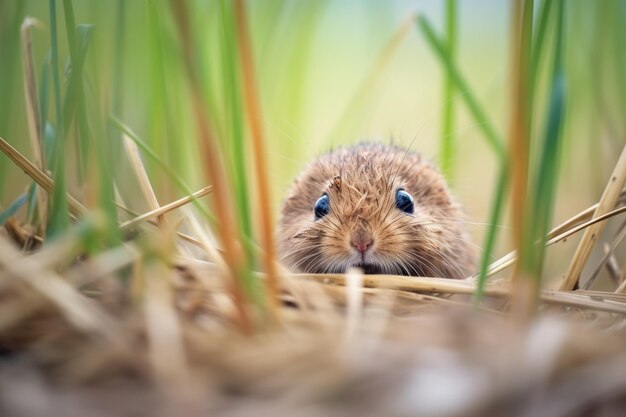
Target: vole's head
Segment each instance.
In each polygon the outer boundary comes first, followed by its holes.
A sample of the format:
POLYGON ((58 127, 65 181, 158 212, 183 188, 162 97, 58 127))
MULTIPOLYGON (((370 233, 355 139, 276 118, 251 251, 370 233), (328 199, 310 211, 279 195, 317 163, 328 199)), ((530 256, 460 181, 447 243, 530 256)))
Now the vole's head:
POLYGON ((352 267, 359 267, 366 273, 378 273, 421 276, 460 277, 465 275, 472 263, 472 257, 462 224, 461 211, 451 199, 443 179, 436 170, 417 155, 398 148, 381 145, 360 145, 352 148, 340 149, 323 156, 306 169, 296 181, 284 203, 278 234, 280 249, 284 262, 296 271, 319 273, 341 273, 352 267))

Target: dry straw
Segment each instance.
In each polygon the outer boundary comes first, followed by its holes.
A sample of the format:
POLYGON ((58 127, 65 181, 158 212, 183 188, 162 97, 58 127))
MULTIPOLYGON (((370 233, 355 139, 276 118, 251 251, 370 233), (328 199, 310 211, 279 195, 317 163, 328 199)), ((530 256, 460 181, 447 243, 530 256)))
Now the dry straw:
MULTIPOLYGON (((262 267, 252 270, 244 244, 260 252, 239 230, 223 157, 205 92, 208 88, 194 26, 192 3, 172 0, 170 6, 182 50, 181 81, 188 87, 189 105, 199 138, 205 180, 212 184, 162 206, 156 197, 161 185, 151 180, 141 158, 146 148, 124 137, 125 151, 148 211, 139 214, 120 204, 119 241, 104 243, 103 229, 110 226, 97 211, 92 212, 68 193, 67 200, 75 224, 52 241, 39 238, 35 247, 23 247, 23 236, 42 233, 16 215, 0 231, 0 415, 87 414, 168 415, 250 415, 473 416, 612 415, 621 415, 626 384, 626 265, 614 286, 610 291, 572 290, 607 220, 625 214, 626 147, 599 202, 552 229, 541 242, 550 246, 584 230, 583 237, 560 289, 523 292, 511 274, 484 287, 485 299, 475 306, 471 300, 478 286, 475 275, 463 280, 361 274, 358 270, 336 275, 291 274, 278 266, 274 252, 266 137, 246 5, 242 0, 233 3, 238 55, 257 182, 262 267), (248 298, 243 283, 246 275, 269 288, 267 303, 282 326, 265 326, 265 311, 248 298), (211 193, 217 226, 196 215, 189 203, 211 193), (513 310, 526 320, 526 327, 516 326, 508 313, 513 310), (179 222, 169 212, 182 208, 179 222), (529 319, 535 302, 540 314, 529 319)), ((45 168, 30 30, 34 21, 25 19, 22 29, 25 93, 32 162, 0 137, 0 148, 38 187, 43 226, 47 199, 54 195, 55 185, 45 168)), ((518 67, 510 144, 524 156, 513 168, 517 248, 521 248, 528 174, 528 112, 524 87, 527 44, 512 48, 518 67)), ((414 15, 388 41, 365 82, 377 82, 414 22, 414 15)), ((622 225, 589 280, 589 286, 614 253, 625 233, 622 225)), ((519 261, 516 250, 490 264, 489 274, 500 272, 519 261)), ((64 3, 69 35, 75 32, 71 0, 64 3)), ((368 98, 372 92, 363 86, 355 97, 368 98)), ((347 119, 343 129, 358 118, 351 113, 347 119)), ((518 35, 531 36, 517 27, 518 35)))
POLYGON ((243 289, 240 282, 235 276, 243 263, 244 255, 238 235, 231 204, 232 200, 225 181, 225 170, 219 155, 219 149, 215 135, 208 119, 208 111, 201 94, 203 84, 200 77, 198 66, 198 61, 194 55, 194 39, 190 32, 191 28, 186 3, 173 0, 170 3, 179 33, 188 83, 191 94, 191 104, 201 146, 201 153, 204 160, 203 166, 207 180, 211 182, 213 189, 213 205, 218 222, 217 229, 221 243, 224 248, 223 255, 228 269, 227 273, 237 308, 237 316, 240 324, 245 331, 251 331, 251 320, 245 304, 243 289))
MULTIPOLYGON (((2 138, 0 136, 0 150, 7 156, 23 171, 48 193, 52 193, 54 186, 54 181, 45 173, 33 163, 26 158, 7 142, 2 138)), ((67 196, 70 213, 77 217, 86 212, 86 208, 69 194, 67 196)))
MULTIPOLYGON (((581 272, 586 263, 606 224, 605 222, 600 222, 585 231, 574 256, 560 285, 560 290, 572 290, 579 280, 581 272)), ((624 146, 617 163, 594 212, 594 217, 598 217, 605 214, 614 207, 619 198, 623 186, 626 181, 626 146, 624 146)))
MULTIPOLYGON (((33 18, 27 17, 24 21, 21 28, 22 50, 24 89, 27 116, 30 140, 34 158, 34 163, 42 172, 46 172, 45 160, 43 146, 41 119, 39 109, 39 103, 32 48, 32 37, 31 32, 33 27, 38 28, 43 27, 42 23, 33 18)), ((44 228, 47 221, 47 203, 48 205, 47 193, 43 190, 38 188, 37 194, 39 221, 40 227, 44 228)))
POLYGON ((267 275, 268 297, 270 308, 275 320, 278 320, 277 299, 278 286, 277 281, 277 272, 275 266, 275 250, 273 220, 270 212, 271 206, 270 201, 271 191, 268 176, 266 143, 261 122, 262 118, 255 68, 251 47, 251 43, 245 5, 243 0, 235 0, 235 13, 237 40, 243 82, 247 120, 250 127, 255 168, 255 173, 259 202, 258 206, 260 214, 261 241, 264 257, 264 265, 267 275))

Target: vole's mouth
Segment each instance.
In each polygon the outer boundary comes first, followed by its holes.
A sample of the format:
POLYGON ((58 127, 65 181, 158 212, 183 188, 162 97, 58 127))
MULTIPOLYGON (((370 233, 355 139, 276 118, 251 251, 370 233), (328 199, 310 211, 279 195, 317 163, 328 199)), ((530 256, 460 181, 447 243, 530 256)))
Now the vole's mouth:
POLYGON ((361 263, 359 264, 355 264, 354 267, 359 268, 363 271, 364 274, 380 274, 382 271, 379 265, 374 264, 370 263, 361 263))

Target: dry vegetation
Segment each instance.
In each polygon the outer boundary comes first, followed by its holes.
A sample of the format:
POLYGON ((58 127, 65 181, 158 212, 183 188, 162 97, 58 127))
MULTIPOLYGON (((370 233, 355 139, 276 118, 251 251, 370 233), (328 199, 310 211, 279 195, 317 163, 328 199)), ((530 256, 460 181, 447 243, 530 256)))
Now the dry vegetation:
MULTIPOLYGON (((246 5, 242 1, 220 2, 225 19, 226 62, 237 66, 241 79, 232 80, 242 113, 219 119, 213 102, 204 95, 202 64, 194 57, 200 38, 189 21, 195 6, 172 0, 168 9, 182 52, 179 75, 189 94, 190 123, 195 125, 207 185, 193 192, 118 117, 119 108, 91 108, 89 86, 81 74, 88 34, 73 23, 72 1, 64 0, 72 67, 63 106, 56 91, 57 129, 50 149, 45 147, 40 88, 35 80, 30 34, 35 20, 25 20, 20 37, 29 132, 30 157, 9 144, 11 138, 0 139, 0 149, 34 184, 19 199, 0 208, 0 416, 198 416, 281 415, 304 416, 623 416, 626 412, 626 261, 615 256, 626 232, 626 147, 622 152, 598 202, 554 227, 538 213, 552 213, 552 203, 541 198, 556 191, 522 183, 537 178, 554 178, 558 173, 539 164, 538 171, 518 161, 512 173, 512 187, 517 249, 463 280, 361 275, 358 270, 342 275, 297 275, 284 270, 276 260, 269 200, 271 183, 264 157, 268 144, 264 134, 246 5), (579 247, 563 267, 558 289, 540 289, 544 247, 580 237, 579 247), (143 159, 155 160, 185 196, 163 205, 160 188, 143 159), (90 148, 77 151, 77 168, 55 149, 64 133, 90 148), (237 181, 249 188, 257 210, 246 209, 241 196, 228 192, 237 181), (140 212, 123 200, 130 197, 124 181, 131 177, 145 209, 140 212), (600 240, 610 242, 595 269, 582 271, 600 240), (594 290, 592 283, 604 268, 612 278, 610 290, 594 290), (80 199, 66 183, 66 168, 82 178, 80 199), (245 180, 245 157, 236 158, 244 148, 253 156, 254 181, 245 180), (224 132, 241 138, 242 148, 219 141, 224 132), (228 129, 250 125, 250 139, 228 129), (611 234, 602 229, 610 219, 622 222, 611 234), (120 178, 113 165, 126 160, 128 169, 120 178), (112 137, 120 140, 115 151, 102 144, 112 137), (256 238, 244 219, 253 220, 259 225, 256 238), (65 121, 59 108, 74 115, 65 121)), ((513 112, 509 149, 529 149, 530 133, 521 127, 533 108, 524 102, 525 90, 512 88, 513 112)), ((521 50, 529 46, 521 39, 511 54, 519 66, 515 86, 532 79, 533 65, 521 50)), ((452 86, 463 87, 463 81, 450 58, 452 47, 438 50, 452 86)), ((426 20, 412 16, 400 28, 385 51, 393 49, 398 36, 416 23, 436 42, 426 20)), ((520 39, 529 34, 523 17, 533 2, 515 2, 520 39)), ((563 1, 551 2, 553 37, 558 40, 563 1)), ((509 167, 503 140, 493 131, 484 133, 502 156, 502 167, 509 167)), ((485 113, 467 92, 469 110, 479 122, 485 113)), ((547 129, 545 150, 560 140, 561 132, 547 129)), ((557 104, 547 108, 548 119, 562 123, 557 104)), ((498 191, 493 213, 503 206, 504 190, 498 191)), ((548 89, 550 98, 561 93, 558 87, 548 89)), ((47 76, 58 84, 53 68, 47 76)), ((378 62, 373 77, 385 66, 378 62)), ((60 65, 52 52, 52 67, 60 65)))

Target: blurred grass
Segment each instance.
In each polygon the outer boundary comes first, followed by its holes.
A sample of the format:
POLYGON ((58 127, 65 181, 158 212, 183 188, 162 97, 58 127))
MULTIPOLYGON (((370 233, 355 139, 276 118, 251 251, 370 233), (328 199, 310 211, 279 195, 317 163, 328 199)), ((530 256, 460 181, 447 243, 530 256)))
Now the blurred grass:
MULTIPOLYGON (((250 191, 248 185, 248 174, 244 131, 245 127, 243 112, 241 90, 239 80, 240 80, 239 63, 236 51, 233 4, 229 1, 224 0, 219 2, 221 22, 220 45, 222 64, 221 72, 224 82, 223 94, 225 107, 224 111, 226 122, 224 137, 230 139, 223 141, 227 144, 230 160, 229 166, 233 180, 232 188, 235 195, 235 204, 243 236, 249 239, 252 238, 252 222, 250 208, 250 191)), ((253 262, 254 256, 249 246, 246 246, 247 258, 248 262, 253 262)))
POLYGON ((490 146, 496 154, 497 158, 502 162, 505 152, 502 138, 495 131, 490 117, 476 98, 468 84, 463 77, 454 62, 444 42, 437 37, 432 26, 423 15, 418 20, 419 27, 432 48, 444 66, 447 75, 458 88, 461 92, 460 98, 464 101, 476 123, 490 146))
MULTIPOLYGON (((482 298, 487 279, 488 268, 491 261, 497 235, 499 222, 502 217, 504 203, 506 196, 509 177, 508 159, 504 152, 503 139, 494 129, 486 112, 473 94, 467 83, 463 78, 453 61, 450 51, 437 36, 427 19, 423 16, 419 18, 419 27, 433 50, 437 55, 446 69, 449 82, 454 83, 458 90, 462 92, 465 104, 476 123, 481 129, 483 136, 496 154, 500 168, 497 175, 497 184, 493 195, 493 199, 489 222, 479 266, 477 290, 474 298, 478 303, 482 298)), ((450 154, 445 157, 450 159, 450 154)))
MULTIPOLYGON (((456 161, 455 147, 454 116, 455 102, 453 99, 455 91, 453 78, 449 70, 444 79, 442 126, 440 156, 439 160, 442 172, 448 180, 450 182, 454 181, 454 173, 453 169, 456 161)), ((446 15, 445 28, 445 39, 446 47, 450 60, 455 60, 457 44, 457 0, 447 0, 445 10, 446 15)))
MULTIPOLYGON (((18 77, 19 71, 18 67, 19 59, 19 30, 24 14, 25 2, 20 2, 0 1, 0 38, 0 62, 2 62, 0 81, 0 96, 5 98, 15 96, 18 92, 19 79, 18 77)), ((7 136, 12 132, 10 122, 12 123, 14 115, 14 111, 17 112, 11 100, 0 100, 0 136, 7 136)), ((6 178, 7 172, 6 159, 0 157, 0 178, 6 178)), ((4 196, 3 192, 6 187, 6 181, 0 181, 0 197, 4 196)))
MULTIPOLYGON (((514 315, 520 322, 526 322, 534 313, 539 292, 539 277, 534 275, 527 268, 527 259, 531 256, 528 252, 528 229, 533 224, 534 214, 529 208, 532 203, 529 190, 531 135, 533 107, 531 88, 532 47, 534 6, 534 0, 517 0, 513 2, 510 60, 511 76, 510 89, 511 111, 509 122, 509 166, 511 181, 511 209, 513 240, 518 256, 518 262, 515 266, 512 277, 513 286, 511 308, 514 315)), ((542 246, 537 248, 538 252, 544 250, 542 246)))
MULTIPOLYGON (((475 240, 482 242, 481 285, 486 281, 488 262, 511 245, 510 231, 499 227, 508 221, 503 215, 508 201, 508 156, 502 131, 509 117, 507 65, 508 48, 499 40, 509 38, 507 8, 497 1, 474 4, 457 0, 423 2, 418 5, 369 5, 335 1, 297 2, 270 0, 247 2, 252 55, 255 65, 260 113, 247 120, 232 2, 184 2, 188 17, 181 28, 168 5, 158 1, 116 2, 63 1, 62 15, 55 0, 47 2, 0 2, 0 95, 9 99, 0 101, 0 134, 26 155, 30 155, 19 65, 19 28, 26 14, 46 23, 50 32, 33 34, 43 146, 55 184, 47 232, 49 238, 67 231, 70 223, 66 192, 75 196, 92 210, 103 212, 111 232, 120 215, 114 204, 116 190, 130 210, 141 212, 148 210, 121 146, 124 133, 140 147, 157 198, 162 204, 219 180, 224 182, 223 193, 216 197, 224 206, 225 216, 216 216, 214 203, 209 208, 194 204, 212 233, 225 217, 233 216, 232 240, 244 250, 237 267, 245 277, 246 292, 262 310, 264 292, 250 274, 261 265, 256 246, 268 232, 260 231, 259 204, 268 205, 274 219, 285 187, 308 160, 333 145, 380 139, 408 145, 417 134, 415 149, 438 161, 473 220, 485 221, 492 226, 473 230, 475 240), (258 121, 266 137, 270 190, 265 192, 270 203, 260 203, 249 125, 258 121), (205 118, 215 140, 215 151, 224 169, 207 178, 202 174, 207 165, 195 118, 205 118), (419 31, 405 31, 405 23, 417 10, 419 31), (189 84, 187 66, 196 74, 189 84)), ((528 268, 541 275, 545 257, 540 241, 557 215, 563 217, 593 202, 598 190, 594 172, 604 180, 616 149, 623 143, 624 119, 616 116, 626 110, 623 88, 626 84, 623 18, 626 12, 618 0, 602 3, 569 2, 537 1, 531 52, 529 99, 532 103, 531 149, 528 175, 531 223, 526 240, 528 268), (583 165, 589 174, 580 180, 571 174, 583 165), (600 55, 597 69, 587 61, 591 53, 600 55), (611 17, 604 20, 586 18, 586 14, 611 17)), ((0 204, 4 213, 13 211, 32 182, 0 157, 0 204)), ((116 245, 120 238, 115 233, 97 238, 95 245, 116 245)))
POLYGON ((53 92, 53 100, 55 108, 56 121, 50 154, 51 162, 49 166, 55 183, 54 193, 53 191, 50 213, 46 230, 48 237, 54 237, 64 232, 69 226, 68 206, 66 199, 67 188, 66 183, 65 124, 63 114, 61 86, 61 81, 59 73, 59 59, 57 31, 57 9, 55 0, 49 0, 51 59, 53 92))
MULTIPOLYGON (((567 84, 563 61, 564 45, 564 32, 565 3, 561 0, 556 0, 555 20, 553 24, 553 29, 555 42, 551 74, 549 97, 545 105, 546 111, 545 125, 543 129, 542 140, 538 145, 541 150, 539 161, 535 169, 534 178, 531 177, 531 188, 530 192, 533 197, 532 204, 526 209, 533 215, 529 225, 530 233, 526 241, 528 258, 523 260, 526 264, 522 266, 538 279, 542 273, 544 261, 544 250, 538 249, 544 247, 547 233, 552 223, 552 216, 557 187, 562 131, 565 117, 567 93, 567 84)), ((533 67, 531 71, 535 74, 538 60, 532 63, 533 67)), ((545 8, 549 8, 552 1, 547 0, 545 8)), ((533 82, 531 77, 531 98, 533 91, 533 82)), ((550 13, 542 9, 542 14, 550 13)))
MULTIPOLYGON (((250 133, 250 151, 252 155, 254 183, 257 191, 255 200, 259 227, 258 240, 263 248, 262 255, 262 268, 265 274, 265 294, 267 302, 271 316, 276 323, 279 319, 278 312, 279 305, 278 298, 279 289, 276 263, 278 259, 276 255, 274 232, 274 219, 270 209, 271 189, 268 173, 267 155, 265 129, 262 122, 263 115, 257 78, 257 69, 250 32, 246 0, 235 0, 234 7, 234 17, 236 37, 236 48, 238 53, 241 78, 241 85, 247 125, 250 133)), ((247 236, 243 234, 244 242, 247 236)), ((252 277, 251 282, 257 282, 252 277)))

